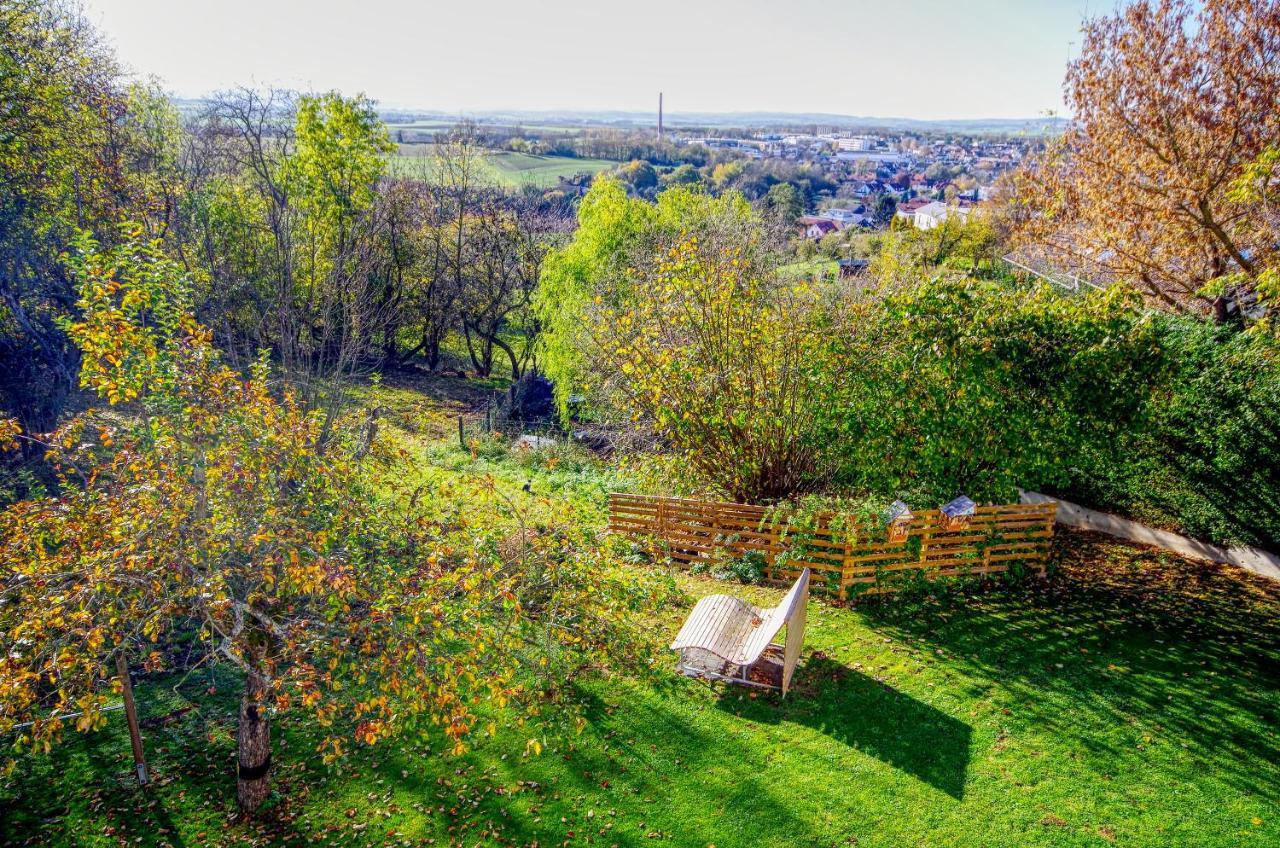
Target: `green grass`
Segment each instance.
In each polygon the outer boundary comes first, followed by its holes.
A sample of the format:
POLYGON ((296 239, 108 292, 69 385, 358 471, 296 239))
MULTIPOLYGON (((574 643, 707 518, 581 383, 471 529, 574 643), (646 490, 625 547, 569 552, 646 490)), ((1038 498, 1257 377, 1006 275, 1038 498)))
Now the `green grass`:
MULTIPOLYGON (((575 135, 581 133, 582 126, 567 124, 526 124, 481 122, 478 126, 485 130, 522 130, 547 134, 575 135)), ((429 130, 446 131, 459 126, 459 120, 441 119, 433 120, 425 119, 411 122, 386 124, 388 130, 393 136, 397 130, 429 130)))
MULTIPOLYGON (((156 785, 141 791, 128 784, 129 748, 117 713, 107 728, 39 758, 28 758, 0 788, 0 844, 105 845, 406 845, 952 846, 1270 846, 1280 842, 1280 586, 1235 571, 1151 553, 1095 537, 1072 535, 1057 543, 1055 576, 1005 588, 848 608, 812 602, 805 662, 787 699, 704 685, 656 668, 653 680, 594 681, 583 691, 589 723, 580 735, 548 740, 541 756, 525 757, 525 733, 509 727, 461 758, 442 756, 439 739, 403 740, 360 751, 336 772, 314 759, 315 734, 301 715, 282 716, 277 725, 277 794, 263 820, 246 824, 233 818, 233 679, 196 675, 145 680, 137 691, 152 718, 188 703, 200 708, 146 729, 156 785)), ((603 494, 620 473, 565 450, 557 458, 511 455, 495 440, 465 451, 452 447, 446 424, 453 413, 474 414, 474 399, 464 381, 389 381, 379 396, 421 479, 440 494, 483 478, 512 498, 532 479, 535 502, 576 501, 583 521, 599 526, 603 494)), ((680 575, 689 600, 651 623, 655 643, 669 641, 694 596, 726 590, 772 604, 780 592, 680 575)))
POLYGON ((824 277, 828 279, 834 279, 838 273, 838 265, 836 260, 823 257, 818 257, 807 260, 802 260, 784 265, 779 268, 779 273, 785 276, 796 278, 815 278, 824 277))
MULTIPOLYGON (((542 188, 554 187, 560 177, 571 177, 580 173, 594 174, 615 167, 620 163, 611 160, 538 155, 500 151, 491 151, 485 155, 485 161, 488 166, 488 176, 496 182, 507 187, 518 187, 529 184, 542 188)), ((396 154, 389 159, 392 172, 402 176, 419 177, 430 171, 430 156, 413 150, 414 146, 404 146, 413 152, 396 154)))

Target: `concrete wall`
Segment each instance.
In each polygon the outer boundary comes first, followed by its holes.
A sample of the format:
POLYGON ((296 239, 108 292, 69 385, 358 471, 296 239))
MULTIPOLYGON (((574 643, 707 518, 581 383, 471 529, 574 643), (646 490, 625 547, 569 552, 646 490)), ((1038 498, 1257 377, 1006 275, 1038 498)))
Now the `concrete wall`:
POLYGON ((1132 541, 1172 551, 1179 554, 1237 566, 1271 579, 1280 580, 1280 556, 1260 549, 1240 546, 1220 547, 1166 531, 1150 528, 1136 522, 1086 508, 1038 493, 1020 490, 1022 503, 1043 503, 1053 501, 1058 502, 1057 523, 1065 525, 1100 532, 1132 541))

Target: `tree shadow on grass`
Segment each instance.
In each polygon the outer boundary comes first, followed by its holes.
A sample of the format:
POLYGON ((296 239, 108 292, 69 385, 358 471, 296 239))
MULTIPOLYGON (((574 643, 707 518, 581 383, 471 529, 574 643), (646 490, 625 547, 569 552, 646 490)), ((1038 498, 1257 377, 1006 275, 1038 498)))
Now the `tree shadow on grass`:
MULTIPOLYGON (((40 772, 17 786, 18 792, 12 798, 0 799, 0 845, 78 846, 108 840, 143 846, 185 847, 179 823, 187 811, 174 809, 171 794, 157 787, 156 780, 167 781, 177 765, 156 752, 167 737, 158 731, 146 737, 152 784, 138 786, 121 713, 112 713, 110 726, 75 740, 78 744, 57 745, 46 758, 25 762, 40 772)), ((214 789, 215 785, 206 774, 193 769, 181 777, 185 786, 214 789)))
POLYGON ((1280 585, 1229 567, 1201 563, 1116 542, 1094 534, 1064 532, 1056 542, 1057 575, 988 593, 954 593, 916 605, 897 603, 872 604, 863 611, 872 626, 925 656, 936 652, 973 682, 998 691, 1018 722, 1071 741, 1099 776, 1124 765, 1164 774, 1165 780, 1182 781, 1204 774, 1241 792, 1273 801, 1280 800, 1280 788, 1269 776, 1280 770, 1280 752, 1272 741, 1280 719, 1280 585), (1185 757, 1143 758, 1144 745, 1178 746, 1185 757))
MULTIPOLYGON (((485 758, 484 771, 466 769, 453 774, 458 783, 439 795, 439 779, 430 772, 396 781, 402 787, 429 797, 428 806, 453 804, 467 814, 456 819, 436 818, 453 833, 491 834, 518 845, 556 844, 583 837, 624 848, 652 845, 655 839, 674 840, 683 845, 738 844, 805 846, 828 845, 796 810, 787 793, 766 775, 768 757, 766 751, 716 727, 689 721, 689 715, 664 697, 647 695, 640 700, 628 700, 625 709, 587 688, 576 692, 588 726, 584 736, 562 741, 536 757, 485 758), (762 838, 761 832, 787 834, 785 843, 762 838)), ((387 755, 391 771, 412 773, 413 763, 398 750, 387 755)))
POLYGON ((718 708, 741 718, 768 724, 787 722, 809 727, 909 774, 958 800, 963 799, 972 732, 969 725, 860 672, 816 652, 796 675, 796 685, 786 698, 770 697, 718 700, 718 708))

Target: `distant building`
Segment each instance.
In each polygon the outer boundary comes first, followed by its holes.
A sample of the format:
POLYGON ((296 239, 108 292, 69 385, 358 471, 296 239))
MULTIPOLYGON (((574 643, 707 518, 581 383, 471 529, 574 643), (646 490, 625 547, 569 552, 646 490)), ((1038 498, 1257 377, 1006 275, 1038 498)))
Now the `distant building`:
POLYGON ((861 152, 870 151, 874 149, 877 139, 871 136, 852 136, 854 137, 836 139, 836 144, 839 150, 853 152, 861 152))
POLYGON ((828 219, 834 222, 841 227, 852 225, 860 225, 865 217, 853 210, 841 208, 831 208, 822 212, 816 217, 828 219))
POLYGON ((798 224, 804 228, 804 234, 806 238, 817 240, 839 229, 836 223, 825 217, 805 216, 798 219, 798 224))
POLYGON ((918 208, 914 212, 913 223, 918 229, 927 230, 938 227, 947 220, 954 219, 964 223, 968 221, 973 211, 973 207, 967 206, 950 206, 940 201, 934 201, 918 208))
POLYGON ((898 217, 910 220, 914 223, 915 211, 930 204, 932 201, 922 198, 917 198, 904 201, 897 206, 896 215, 898 217))
POLYGON ((880 163, 893 164, 905 161, 907 157, 901 153, 878 150, 842 150, 836 153, 836 159, 840 161, 857 161, 868 160, 880 163))

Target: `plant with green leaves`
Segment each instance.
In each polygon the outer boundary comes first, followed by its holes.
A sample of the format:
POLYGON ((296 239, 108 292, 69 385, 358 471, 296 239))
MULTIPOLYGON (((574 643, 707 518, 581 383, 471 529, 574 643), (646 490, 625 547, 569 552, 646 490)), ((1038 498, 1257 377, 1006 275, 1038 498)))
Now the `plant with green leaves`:
POLYGON ((632 269, 649 264, 661 244, 673 244, 683 236, 709 237, 717 232, 724 242, 737 242, 757 251, 766 247, 750 237, 758 221, 746 199, 734 192, 716 198, 695 186, 681 185, 664 190, 653 203, 628 196, 625 187, 616 180, 599 177, 580 203, 577 228, 571 241, 546 255, 532 305, 540 323, 539 362, 543 371, 554 381, 557 401, 564 416, 570 414, 570 397, 586 397, 586 408, 578 412, 604 418, 616 413, 598 393, 602 363, 590 339, 585 316, 597 299, 614 308, 625 308, 633 296, 627 278, 632 269))
POLYGON ((586 355, 596 364, 595 396, 656 430, 710 486, 738 501, 772 501, 822 483, 828 472, 830 459, 823 443, 814 439, 810 421, 827 398, 826 384, 840 369, 824 355, 834 350, 823 342, 830 319, 823 296, 805 282, 776 277, 761 251, 706 235, 680 239, 642 266, 627 270, 616 289, 599 293, 575 314, 586 355))
POLYGON ((944 276, 886 296, 863 316, 875 326, 862 338, 844 336, 832 344, 857 346, 842 358, 865 363, 857 379, 837 382, 840 394, 822 414, 821 422, 845 448, 841 480, 859 490, 906 496, 909 502, 945 502, 960 492, 990 503, 1016 501, 1018 487, 1040 486, 1067 479, 1070 459, 1084 443, 1104 445, 1136 418, 1158 375, 1161 363, 1153 348, 1153 329, 1132 294, 1120 289, 1080 298, 1065 298, 1045 286, 1017 289, 1005 284, 944 276))

